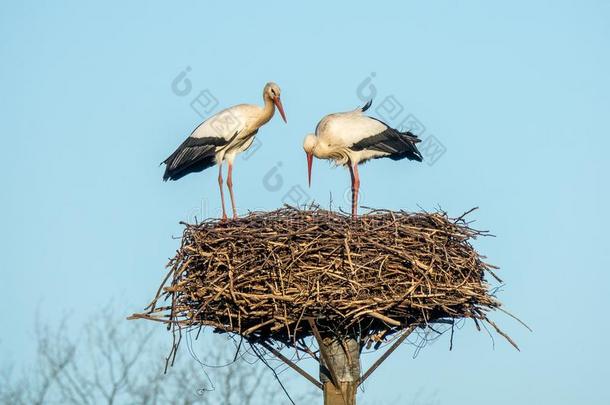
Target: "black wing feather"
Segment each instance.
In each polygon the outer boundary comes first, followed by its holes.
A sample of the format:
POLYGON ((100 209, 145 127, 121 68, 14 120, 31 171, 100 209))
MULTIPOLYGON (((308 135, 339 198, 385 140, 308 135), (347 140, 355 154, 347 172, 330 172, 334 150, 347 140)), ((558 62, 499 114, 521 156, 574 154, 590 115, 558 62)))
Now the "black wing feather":
POLYGON ((389 127, 385 130, 375 135, 366 138, 352 145, 351 149, 355 151, 368 150, 373 150, 388 153, 390 158, 394 160, 399 160, 405 158, 422 162, 423 158, 419 150, 417 148, 415 143, 422 142, 417 136, 410 132, 401 132, 389 127))
POLYGON ((167 166, 163 178, 164 181, 171 180, 177 180, 188 174, 202 171, 214 165, 215 161, 216 147, 226 145, 229 141, 220 137, 206 137, 200 138, 188 137, 163 163, 167 166))

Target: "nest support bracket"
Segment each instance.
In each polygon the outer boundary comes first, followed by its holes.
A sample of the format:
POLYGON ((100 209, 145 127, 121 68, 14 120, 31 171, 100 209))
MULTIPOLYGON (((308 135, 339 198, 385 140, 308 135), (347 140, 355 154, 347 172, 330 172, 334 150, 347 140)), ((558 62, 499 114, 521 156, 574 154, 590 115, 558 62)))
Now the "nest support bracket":
POLYGON ((384 353, 365 373, 360 376, 360 346, 356 339, 347 339, 340 341, 322 338, 314 319, 307 319, 320 350, 320 382, 315 378, 266 342, 261 343, 268 351, 324 392, 324 403, 328 405, 350 405, 355 404, 356 390, 398 347, 418 326, 413 325, 405 329, 401 334, 384 353))
POLYGON ((403 331, 401 336, 388 348, 380 358, 376 360, 374 364, 362 375, 358 382, 358 386, 362 384, 389 356, 393 352, 398 348, 411 333, 415 330, 416 326, 413 325, 403 331))
POLYGON ((313 384, 319 389, 323 389, 322 385, 319 381, 297 365, 292 361, 283 355, 277 350, 268 344, 264 342, 260 343, 264 347, 279 359, 313 384))

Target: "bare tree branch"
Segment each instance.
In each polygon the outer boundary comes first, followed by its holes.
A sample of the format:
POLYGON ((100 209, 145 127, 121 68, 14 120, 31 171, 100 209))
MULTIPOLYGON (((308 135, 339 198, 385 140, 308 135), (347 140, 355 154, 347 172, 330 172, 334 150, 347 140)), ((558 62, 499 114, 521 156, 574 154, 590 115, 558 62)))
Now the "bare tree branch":
MULTIPOLYGON (((243 353, 234 353, 237 348, 245 350, 243 346, 234 345, 227 341, 204 350, 206 363, 200 363, 192 354, 182 350, 173 366, 164 374, 164 355, 166 351, 166 334, 154 325, 125 321, 122 313, 110 306, 91 316, 92 321, 77 329, 67 319, 54 327, 36 322, 36 356, 34 366, 16 370, 8 364, 0 371, 0 404, 30 405, 51 404, 95 405, 99 404, 186 405, 238 404, 248 405, 289 403, 277 384, 263 364, 245 360, 243 353)), ((201 338, 190 349, 205 347, 206 338, 201 338)), ((312 403, 303 395, 295 397, 298 403, 312 403)))

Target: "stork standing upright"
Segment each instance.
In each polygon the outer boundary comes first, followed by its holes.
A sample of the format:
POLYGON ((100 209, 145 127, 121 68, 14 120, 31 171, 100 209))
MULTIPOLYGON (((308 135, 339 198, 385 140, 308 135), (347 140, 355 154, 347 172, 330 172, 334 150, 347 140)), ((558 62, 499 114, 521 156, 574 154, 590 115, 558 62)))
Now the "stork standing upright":
POLYGON ((258 130, 272 118, 277 107, 283 120, 287 122, 280 96, 281 90, 277 84, 270 82, 264 86, 263 94, 264 106, 260 107, 252 104, 240 104, 223 110, 212 116, 199 125, 183 143, 163 162, 167 166, 162 180, 177 180, 188 174, 202 171, 217 164, 219 168, 218 181, 220 192, 222 208, 222 218, 227 219, 224 200, 222 170, 222 164, 226 159, 228 167, 227 184, 230 194, 233 218, 238 218, 234 199, 232 175, 233 163, 236 156, 250 147, 258 130))
POLYGON ((358 171, 358 165, 372 159, 388 157, 393 160, 400 160, 404 158, 421 162, 423 158, 415 144, 422 141, 415 135, 410 132, 401 132, 390 127, 382 121, 362 114, 371 106, 372 100, 365 105, 352 111, 331 114, 326 116, 318 123, 314 134, 309 134, 305 137, 303 148, 307 154, 308 170, 308 181, 311 186, 311 173, 313 157, 331 160, 337 165, 343 165, 348 167, 350 171, 352 188, 352 217, 356 218, 358 197, 360 182, 358 171))

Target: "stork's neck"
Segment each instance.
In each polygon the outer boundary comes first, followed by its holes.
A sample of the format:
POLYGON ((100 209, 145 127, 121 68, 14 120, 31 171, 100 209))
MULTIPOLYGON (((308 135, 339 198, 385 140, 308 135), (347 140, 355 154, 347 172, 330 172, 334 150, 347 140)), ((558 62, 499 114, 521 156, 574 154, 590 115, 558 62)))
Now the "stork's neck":
POLYGON ((349 159, 349 152, 348 148, 340 146, 335 146, 331 147, 324 142, 320 140, 316 145, 313 151, 313 155, 320 159, 328 159, 333 160, 335 164, 339 165, 346 164, 349 159))
POLYGON ((313 150, 313 155, 320 159, 327 159, 331 158, 333 150, 324 142, 319 140, 316 144, 313 150))
POLYGON ((265 93, 263 97, 264 101, 264 105, 258 118, 256 123, 257 127, 259 127, 265 124, 273 117, 275 110, 275 106, 273 102, 270 97, 265 93))

